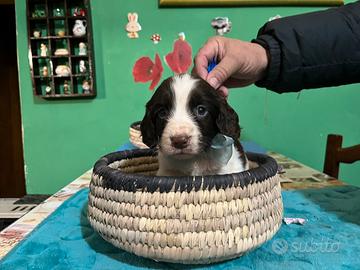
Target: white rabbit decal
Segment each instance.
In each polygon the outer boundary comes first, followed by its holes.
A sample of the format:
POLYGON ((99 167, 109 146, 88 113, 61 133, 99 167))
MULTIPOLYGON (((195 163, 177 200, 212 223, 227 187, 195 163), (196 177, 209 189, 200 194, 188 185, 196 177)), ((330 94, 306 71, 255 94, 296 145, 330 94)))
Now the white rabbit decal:
POLYGON ((126 26, 126 31, 129 33, 127 34, 129 38, 138 38, 139 36, 137 32, 138 32, 141 30, 141 26, 138 22, 138 14, 136 13, 128 13, 128 21, 129 21, 126 26))

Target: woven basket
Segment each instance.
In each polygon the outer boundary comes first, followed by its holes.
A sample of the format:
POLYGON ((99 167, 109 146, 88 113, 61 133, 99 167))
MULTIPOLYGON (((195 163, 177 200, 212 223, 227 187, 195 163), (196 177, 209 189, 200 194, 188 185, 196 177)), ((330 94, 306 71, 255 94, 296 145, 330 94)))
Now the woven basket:
POLYGON ((129 139, 132 144, 137 147, 141 149, 145 149, 149 147, 143 143, 142 138, 140 128, 141 121, 138 121, 131 124, 129 130, 129 139))
POLYGON ((128 151, 116 152, 102 157, 94 166, 90 188, 88 208, 88 218, 94 229, 106 240, 118 247, 130 252, 159 261, 196 264, 216 262, 237 257, 269 240, 277 231, 281 224, 283 209, 277 162, 269 156, 248 153, 248 158, 260 166, 244 172, 234 174, 210 176, 166 177, 154 176, 158 167, 156 153, 148 148, 128 151))

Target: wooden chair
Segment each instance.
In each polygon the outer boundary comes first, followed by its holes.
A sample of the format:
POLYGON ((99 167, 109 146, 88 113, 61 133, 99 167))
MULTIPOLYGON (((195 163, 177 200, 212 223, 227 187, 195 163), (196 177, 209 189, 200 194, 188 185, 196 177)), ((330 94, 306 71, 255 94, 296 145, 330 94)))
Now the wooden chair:
POLYGON ((329 134, 327 138, 326 154, 325 155, 324 170, 322 171, 326 174, 335 178, 338 178, 339 171, 339 167, 340 163, 353 163, 360 160, 360 144, 350 147, 342 148, 342 143, 343 137, 340 135, 329 134))

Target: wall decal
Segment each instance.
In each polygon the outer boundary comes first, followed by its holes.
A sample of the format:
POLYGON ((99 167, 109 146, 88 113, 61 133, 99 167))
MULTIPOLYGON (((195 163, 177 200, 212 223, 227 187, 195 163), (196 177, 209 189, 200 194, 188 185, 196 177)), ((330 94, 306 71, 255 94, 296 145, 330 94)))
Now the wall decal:
POLYGON ((139 36, 139 34, 137 32, 141 31, 142 28, 138 21, 138 14, 136 13, 128 13, 128 22, 126 26, 126 31, 129 33, 127 34, 129 38, 138 38, 139 36))
POLYGON ((152 91, 159 82, 161 78, 163 70, 163 67, 160 58, 158 54, 156 54, 155 57, 155 63, 148 57, 142 57, 140 58, 136 61, 132 72, 134 79, 135 82, 140 82, 144 83, 150 81, 151 81, 149 88, 152 91))

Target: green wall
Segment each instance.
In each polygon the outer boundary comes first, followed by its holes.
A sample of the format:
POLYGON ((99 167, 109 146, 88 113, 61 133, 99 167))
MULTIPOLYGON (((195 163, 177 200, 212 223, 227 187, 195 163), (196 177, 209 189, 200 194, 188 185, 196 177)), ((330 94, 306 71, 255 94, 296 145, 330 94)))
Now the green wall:
MULTIPOLYGON (((27 53, 25 0, 16 0, 16 6, 20 84, 26 172, 27 193, 53 193, 89 169, 99 156, 114 150, 128 138, 128 127, 131 122, 142 118, 145 104, 152 94, 148 89, 148 84, 135 84, 131 75, 132 67, 136 59, 142 56, 149 56, 153 59, 156 52, 162 57, 171 50, 173 42, 179 32, 185 32, 187 40, 192 44, 194 52, 214 33, 208 22, 215 16, 229 16, 234 25, 232 31, 228 36, 250 41, 256 35, 258 28, 272 16, 278 14, 285 16, 315 10, 320 8, 289 7, 203 8, 158 9, 157 0, 109 1, 92 0, 92 10, 98 97, 93 100, 47 101, 33 97, 27 53), (128 39, 124 28, 127 21, 127 12, 137 12, 143 29, 138 40, 128 39), (156 46, 148 38, 155 32, 160 33, 163 40, 156 46)), ((320 170, 322 167, 327 133, 338 133, 345 135, 345 145, 359 143, 360 127, 359 84, 333 88, 302 92, 299 98, 296 93, 279 95, 254 86, 231 91, 230 102, 239 114, 243 128, 242 139, 255 141, 267 148, 284 154, 320 170)), ((351 183, 359 184, 360 164, 342 167, 341 178, 351 183)), ((165 67, 163 78, 171 75, 169 68, 165 67)))

